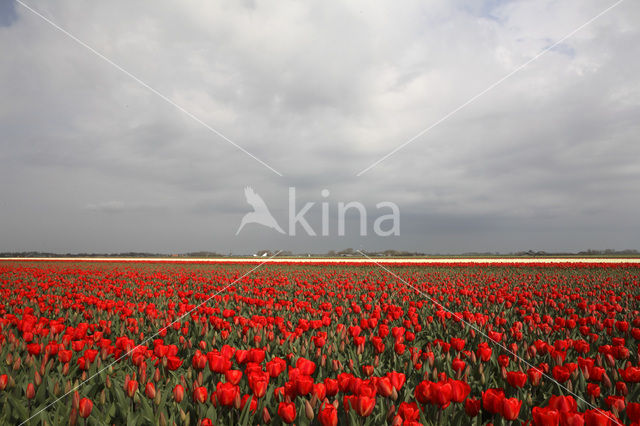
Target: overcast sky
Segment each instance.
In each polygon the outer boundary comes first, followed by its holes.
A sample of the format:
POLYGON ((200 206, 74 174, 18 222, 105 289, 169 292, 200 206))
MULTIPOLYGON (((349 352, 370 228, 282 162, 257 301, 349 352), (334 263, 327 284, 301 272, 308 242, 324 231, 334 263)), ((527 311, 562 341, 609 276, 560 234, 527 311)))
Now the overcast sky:
POLYGON ((0 1, 0 251, 108 252, 141 251, 172 253, 201 250, 246 253, 265 248, 318 252, 349 247, 376 250, 389 248, 446 253, 529 250, 640 249, 640 3, 631 0, 619 4, 362 175, 358 173, 566 36, 614 3, 601 0, 520 1, 336 2, 199 1, 97 2, 22 0, 29 6, 114 63, 110 64, 14 0, 0 1), (288 231, 288 187, 296 187, 297 203, 316 202, 305 217, 320 234, 321 201, 329 203, 330 236, 283 235, 254 223, 235 235, 243 215, 251 211, 243 192, 250 185, 264 200, 277 222, 288 231), (377 202, 392 201, 400 208, 400 236, 360 238, 357 217, 350 215, 345 236, 337 236, 337 203, 359 200, 367 209, 369 235, 375 218, 390 211, 376 208, 377 202), (204 126, 203 122, 249 152, 252 157, 204 126), (148 88, 112 64, 140 79, 148 88))

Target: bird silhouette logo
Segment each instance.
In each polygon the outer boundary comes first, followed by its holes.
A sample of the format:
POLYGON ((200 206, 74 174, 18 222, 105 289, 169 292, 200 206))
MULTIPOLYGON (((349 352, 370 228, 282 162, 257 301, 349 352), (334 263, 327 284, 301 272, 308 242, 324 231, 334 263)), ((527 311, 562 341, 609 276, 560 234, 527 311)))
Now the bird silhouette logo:
POLYGON ((246 224, 255 223, 274 229, 283 235, 285 233, 272 215, 263 199, 250 187, 245 187, 244 193, 247 203, 252 206, 253 211, 248 213, 243 217, 240 225, 236 233, 237 236, 246 224))

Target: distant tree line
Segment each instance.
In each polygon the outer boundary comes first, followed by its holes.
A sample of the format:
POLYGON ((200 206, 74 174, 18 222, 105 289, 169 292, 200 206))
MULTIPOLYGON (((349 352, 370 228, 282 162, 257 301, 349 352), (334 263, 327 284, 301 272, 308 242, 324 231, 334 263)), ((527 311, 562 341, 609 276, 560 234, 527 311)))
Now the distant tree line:
MULTIPOLYGON (((448 256, 469 257, 511 256, 518 257, 571 256, 639 256, 640 252, 635 249, 616 250, 612 249, 597 250, 589 249, 585 251, 573 252, 554 252, 527 250, 509 253, 489 252, 470 252, 453 255, 445 253, 427 253, 396 250, 370 251, 361 250, 366 256, 403 257, 448 256)), ((236 255, 230 254, 224 255, 211 251, 200 251, 169 255, 160 253, 140 252, 105 253, 58 253, 31 251, 23 252, 0 252, 0 258, 12 257, 19 258, 88 257, 111 257, 116 258, 120 257, 137 258, 171 257, 188 258, 214 258, 234 256, 242 257, 247 255, 236 255)), ((361 256, 360 252, 351 248, 338 251, 331 250, 324 254, 296 253, 286 250, 259 250, 251 256, 272 257, 278 253, 278 257, 350 257, 361 256)))

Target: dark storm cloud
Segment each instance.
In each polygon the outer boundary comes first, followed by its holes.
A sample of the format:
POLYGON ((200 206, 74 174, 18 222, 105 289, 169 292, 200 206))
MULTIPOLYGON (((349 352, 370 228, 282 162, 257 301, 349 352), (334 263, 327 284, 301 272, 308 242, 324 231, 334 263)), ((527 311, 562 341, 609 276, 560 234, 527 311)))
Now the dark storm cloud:
POLYGON ((378 3, 265 3, 182 5, 171 3, 86 3, 33 1, 30 5, 282 173, 281 178, 14 2, 0 1, 0 47, 5 54, 0 57, 0 250, 179 252, 201 250, 247 253, 264 248, 319 252, 348 247, 370 249, 392 248, 432 252, 501 251, 532 249, 639 248, 640 186, 640 146, 635 142, 640 131, 640 6, 626 1, 410 145, 358 178, 360 171, 604 9, 600 1, 512 1, 404 3, 401 8, 378 3), (315 203, 306 217, 317 232, 321 226, 321 202, 330 203, 332 237, 284 236, 254 224, 235 236, 240 220, 251 209, 244 196, 244 186, 253 186, 282 227, 288 223, 288 187, 296 187, 297 209, 309 201, 315 203), (347 236, 336 237, 337 203, 359 200, 367 209, 370 225, 377 215, 376 202, 393 201, 401 208, 401 236, 386 238, 357 236, 358 219, 349 215, 347 236))

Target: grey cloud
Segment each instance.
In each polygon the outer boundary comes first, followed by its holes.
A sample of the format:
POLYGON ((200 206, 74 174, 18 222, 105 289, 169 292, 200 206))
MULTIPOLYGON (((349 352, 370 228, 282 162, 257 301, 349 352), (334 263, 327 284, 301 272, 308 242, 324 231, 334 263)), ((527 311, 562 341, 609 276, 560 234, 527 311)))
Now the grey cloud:
POLYGON ((0 49, 11 54, 0 56, 0 250, 97 251, 182 251, 211 250, 249 253, 264 247, 316 252, 345 247, 390 248, 438 252, 537 249, 636 248, 640 235, 639 158, 640 68, 640 6, 626 1, 481 98, 359 178, 354 175, 603 9, 600 1, 508 1, 407 3, 392 7, 379 2, 244 4, 176 5, 170 2, 74 4, 33 1, 29 4, 284 174, 282 179, 12 1, 0 3, 0 49), (401 236, 394 238, 327 237, 281 236, 255 225, 234 236, 241 217, 250 209, 242 193, 245 185, 253 185, 281 224, 288 220, 287 187, 296 186, 299 202, 317 202, 307 218, 318 229, 322 188, 332 191, 327 202, 360 201, 373 212, 378 201, 394 201, 401 209, 401 236))
POLYGON ((13 24, 17 20, 17 16, 15 8, 15 0, 2 0, 0 3, 0 27, 7 27, 13 24))

